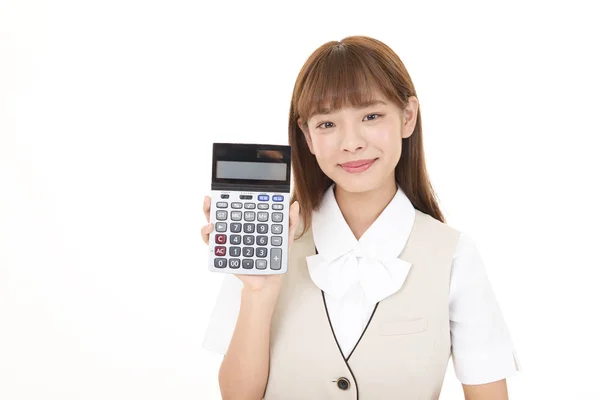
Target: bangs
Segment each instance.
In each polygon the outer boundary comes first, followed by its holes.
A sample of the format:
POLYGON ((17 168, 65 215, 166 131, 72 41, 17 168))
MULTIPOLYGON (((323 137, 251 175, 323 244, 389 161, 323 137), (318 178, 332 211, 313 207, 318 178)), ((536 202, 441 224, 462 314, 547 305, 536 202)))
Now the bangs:
POLYGON ((312 115, 333 112, 344 107, 364 107, 376 100, 376 90, 393 102, 398 103, 397 95, 387 75, 372 57, 363 53, 355 53, 348 49, 340 46, 335 46, 323 55, 320 59, 316 61, 312 70, 308 73, 298 98, 297 109, 299 116, 306 123, 312 115))

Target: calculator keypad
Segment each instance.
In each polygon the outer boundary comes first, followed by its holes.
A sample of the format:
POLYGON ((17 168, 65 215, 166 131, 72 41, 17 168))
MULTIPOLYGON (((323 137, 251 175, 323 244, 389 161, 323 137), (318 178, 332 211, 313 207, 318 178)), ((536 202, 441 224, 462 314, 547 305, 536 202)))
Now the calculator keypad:
POLYGON ((249 269, 264 270, 268 268, 275 270, 281 269, 284 219, 284 195, 234 195, 222 195, 216 205, 215 215, 214 256, 214 268, 249 269))

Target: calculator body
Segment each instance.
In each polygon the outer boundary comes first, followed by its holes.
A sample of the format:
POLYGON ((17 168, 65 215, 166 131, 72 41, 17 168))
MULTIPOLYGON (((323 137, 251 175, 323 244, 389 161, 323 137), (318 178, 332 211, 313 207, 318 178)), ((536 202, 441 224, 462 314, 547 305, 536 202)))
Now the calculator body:
POLYGON ((283 145, 232 143, 213 143, 210 221, 215 226, 209 236, 208 266, 210 271, 215 272, 252 275, 282 274, 287 272, 288 261, 289 211, 291 167, 291 146, 283 145))

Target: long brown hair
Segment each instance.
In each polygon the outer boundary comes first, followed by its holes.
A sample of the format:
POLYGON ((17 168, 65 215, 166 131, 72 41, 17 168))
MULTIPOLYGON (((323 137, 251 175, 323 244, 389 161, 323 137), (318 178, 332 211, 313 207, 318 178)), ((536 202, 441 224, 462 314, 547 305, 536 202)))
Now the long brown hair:
MULTIPOLYGON (((303 66, 296 80, 292 97, 289 116, 289 143, 292 148, 292 167, 294 182, 290 203, 299 202, 303 227, 301 237, 312 224, 312 211, 320 206, 324 193, 333 182, 320 168, 315 157, 310 151, 303 133, 298 124, 298 118, 305 122, 303 126, 307 132, 306 121, 314 114, 326 108, 333 110, 348 106, 356 106, 371 99, 371 90, 378 89, 390 100, 404 110, 410 96, 416 96, 414 85, 403 63, 395 52, 381 41, 365 36, 349 36, 340 41, 331 41, 324 44, 313 52, 303 66)), ((414 133, 403 140, 401 157, 395 169, 395 179, 415 208, 445 223, 444 217, 438 205, 426 168, 422 135, 421 112, 419 107, 414 133)))

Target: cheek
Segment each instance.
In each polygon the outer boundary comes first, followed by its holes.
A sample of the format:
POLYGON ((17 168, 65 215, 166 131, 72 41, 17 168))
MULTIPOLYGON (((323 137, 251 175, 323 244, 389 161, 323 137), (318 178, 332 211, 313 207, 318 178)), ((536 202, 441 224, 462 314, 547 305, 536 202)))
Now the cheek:
POLYGON ((313 144, 313 150, 317 158, 322 159, 326 159, 330 158, 335 150, 336 146, 335 142, 333 141, 331 136, 321 136, 317 137, 314 137, 312 142, 313 144))
POLYGON ((397 152, 401 149, 402 141, 400 132, 396 133, 395 129, 388 128, 379 130, 371 136, 371 144, 386 153, 393 153, 397 152))

